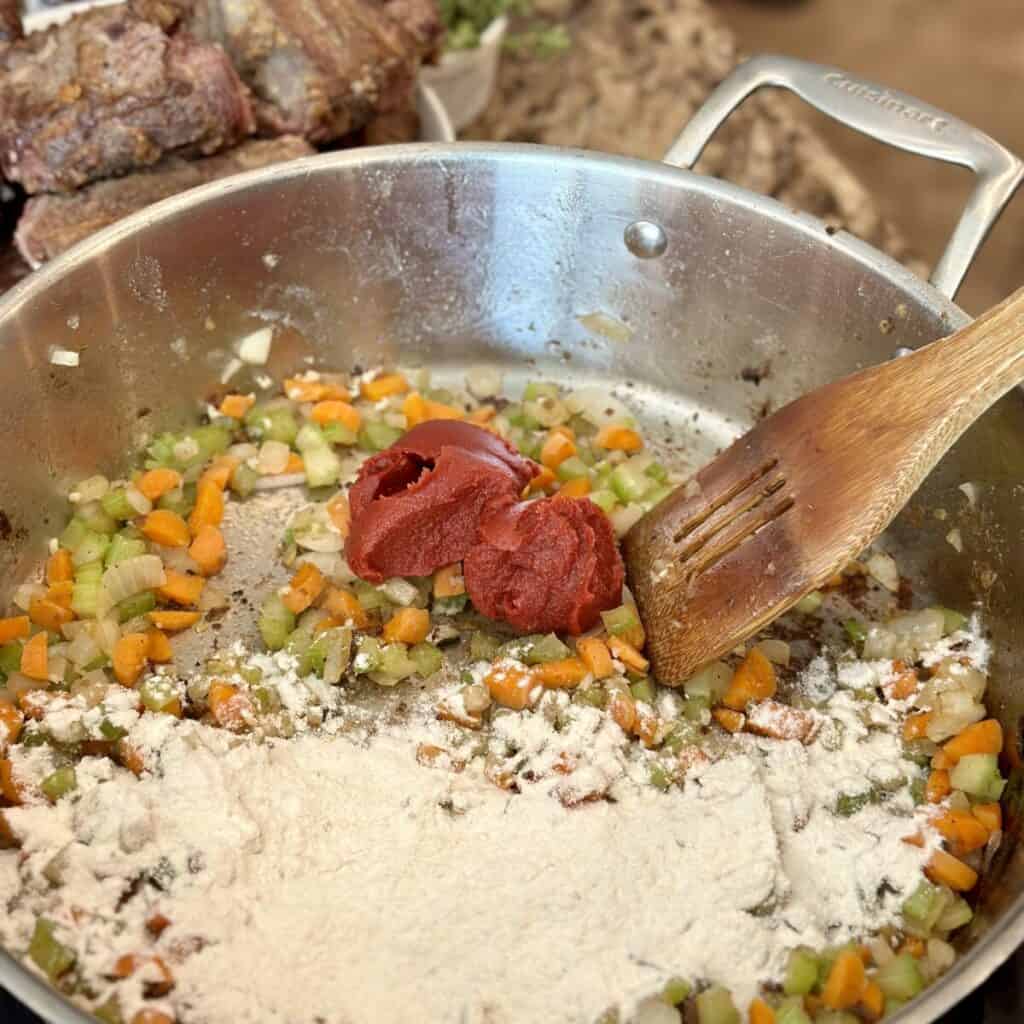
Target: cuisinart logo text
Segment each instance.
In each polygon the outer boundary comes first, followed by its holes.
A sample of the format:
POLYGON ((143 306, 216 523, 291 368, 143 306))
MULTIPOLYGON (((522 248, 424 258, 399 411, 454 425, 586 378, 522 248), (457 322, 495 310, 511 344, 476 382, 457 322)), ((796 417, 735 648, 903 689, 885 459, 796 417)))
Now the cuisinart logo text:
POLYGON ((935 133, 941 133, 947 126, 948 122, 927 112, 894 97, 887 90, 881 90, 851 79, 838 72, 829 72, 823 77, 827 83, 837 89, 864 100, 882 108, 924 125, 935 133))

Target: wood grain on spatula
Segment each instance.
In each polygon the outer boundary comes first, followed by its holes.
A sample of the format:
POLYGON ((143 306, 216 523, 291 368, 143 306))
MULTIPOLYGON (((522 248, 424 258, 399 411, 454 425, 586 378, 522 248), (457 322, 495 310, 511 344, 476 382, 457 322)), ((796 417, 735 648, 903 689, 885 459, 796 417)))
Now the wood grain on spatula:
POLYGON ((627 533, 624 543, 628 580, 644 621, 654 673, 663 684, 678 685, 703 664, 730 651, 835 574, 885 529, 945 452, 974 420, 1024 377, 1024 293, 1022 289, 965 328, 910 355, 835 381, 789 404, 761 422, 645 516, 627 533))

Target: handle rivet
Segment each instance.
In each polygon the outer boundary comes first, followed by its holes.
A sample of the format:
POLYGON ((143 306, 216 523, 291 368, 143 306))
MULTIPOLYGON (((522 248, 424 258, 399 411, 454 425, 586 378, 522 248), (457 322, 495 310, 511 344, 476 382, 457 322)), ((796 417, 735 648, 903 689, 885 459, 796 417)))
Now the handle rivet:
POLYGON ((639 220, 628 225, 624 233, 624 240, 627 247, 632 254, 641 259, 647 259, 659 257, 666 251, 668 240, 664 230, 657 224, 649 221, 639 220))

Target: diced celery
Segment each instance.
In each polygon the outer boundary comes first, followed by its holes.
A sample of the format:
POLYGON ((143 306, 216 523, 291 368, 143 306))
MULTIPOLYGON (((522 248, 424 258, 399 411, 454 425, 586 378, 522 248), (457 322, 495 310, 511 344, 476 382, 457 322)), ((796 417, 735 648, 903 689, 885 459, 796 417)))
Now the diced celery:
POLYGON ((725 988, 714 986, 697 995, 695 1002, 698 1024, 741 1024, 741 1017, 734 1004, 731 994, 725 988))
POLYGON ((437 598, 433 601, 432 608, 433 612, 438 615, 447 616, 453 616, 458 614, 465 610, 469 600, 467 595, 463 594, 449 597, 437 598))
POLYGON ((0 673, 6 676, 13 672, 19 671, 22 654, 22 645, 18 642, 11 642, 0 647, 0 673))
POLYGON ((146 554, 147 546, 144 540, 124 536, 123 531, 114 535, 104 557, 104 564, 108 568, 130 558, 146 554))
POLYGON ((646 475, 659 483, 663 483, 667 482, 668 476, 668 470, 660 463, 655 461, 649 464, 645 471, 646 475))
POLYGON ((327 445, 311 447, 304 452, 303 456, 307 485, 312 488, 329 486, 337 483, 341 472, 341 461, 337 454, 327 445))
POLYGON ((950 774, 950 782, 953 788, 962 790, 970 796, 987 801, 998 801, 1001 797, 1006 785, 999 772, 997 754, 970 754, 961 758, 950 774))
POLYGON ((61 798, 77 788, 77 777, 73 767, 65 766, 56 770, 44 778, 40 784, 40 788, 46 797, 52 802, 56 802, 61 798))
POLYGON ((313 664, 315 655, 311 655, 311 649, 314 643, 312 627, 300 625, 289 633, 285 650, 297 659, 296 672, 301 676, 309 675, 313 670, 313 664))
POLYGON ((205 462, 215 455, 224 453, 232 443, 232 428, 225 425, 210 424, 192 429, 187 436, 191 437, 199 447, 201 455, 201 461, 205 462))
POLYGON ((260 611, 259 620, 259 629, 265 645, 270 651, 279 650, 283 648, 295 626, 295 616, 285 605, 278 594, 272 593, 264 601, 260 611))
POLYGON ((888 999, 908 1001, 914 998, 924 988, 924 980, 917 960, 907 952, 895 957, 892 961, 879 967, 874 979, 888 999))
POLYGON ((885 1008, 883 1019, 888 1019, 901 1011, 905 1006, 908 1001, 897 999, 886 999, 885 1008))
POLYGON ((667 791, 671 786, 673 780, 666 767, 659 762, 655 761, 650 764, 648 777, 651 784, 656 788, 663 791, 667 791))
POLYGON ((426 391, 426 396, 429 400, 451 406, 456 405, 457 399, 456 395, 450 390, 445 388, 431 388, 426 391))
POLYGON ((862 645, 866 639, 867 635, 867 630, 864 624, 860 620, 854 619, 848 619, 843 622, 843 627, 846 634, 851 642, 857 645, 862 645))
POLYGON ((111 996, 102 1005, 92 1010, 93 1016, 103 1024, 124 1024, 124 1020, 116 994, 111 996))
POLYGON ((94 582, 74 583, 72 587, 71 609, 80 618, 95 618, 97 611, 97 605, 99 592, 102 586, 100 582, 94 582))
POLYGON ((102 562, 110 543, 109 537, 103 534, 88 532, 72 554, 72 564, 76 567, 92 562, 102 562))
POLYGON ((604 489, 600 489, 593 492, 588 496, 590 500, 604 511, 606 514, 611 512, 618 504, 618 497, 610 490, 604 489))
POLYGON ((699 696, 694 697, 689 697, 684 701, 682 713, 685 719, 692 722, 703 722, 709 714, 711 705, 707 697, 699 696))
POLYGON ((801 998, 790 998, 783 1001, 777 1009, 775 1016, 775 1024, 811 1024, 811 1019, 806 1012, 801 998))
POLYGON ((938 931, 951 932, 969 923, 973 918, 973 911, 967 901, 960 897, 956 897, 942 912, 934 926, 938 931))
POLYGON ((546 635, 535 635, 527 638, 530 642, 529 647, 524 651, 522 659, 528 664, 537 664, 560 660, 567 658, 572 654, 569 649, 553 632, 546 635))
POLYGON ((633 683, 630 687, 631 694, 636 700, 651 704, 653 703, 656 697, 656 690, 654 682, 648 677, 644 677, 633 683))
POLYGON ((195 503, 196 493, 196 484, 187 484, 182 487, 171 490, 160 497, 156 503, 159 508, 175 512, 184 517, 188 515, 195 503))
POLYGON ((590 472, 586 464, 577 456, 572 456, 563 461, 558 467, 556 471, 556 476, 560 481, 565 482, 579 478, 589 478, 590 472))
POLYGON ((294 440, 294 446, 299 452, 304 453, 311 448, 322 448, 327 445, 320 427, 316 423, 306 422, 299 430, 294 440))
POLYGON ((104 718, 99 725, 99 731, 106 741, 115 742, 127 735, 127 731, 121 727, 104 718))
POLYGON ((280 698, 276 689, 270 686, 257 686, 248 691, 258 714, 266 715, 277 711, 280 707, 280 698))
POLYGON ((926 802, 927 792, 927 780, 922 776, 918 776, 912 780, 909 786, 909 791, 916 807, 926 802))
POLYGON ((802 614, 813 614, 820 608, 823 602, 823 595, 818 591, 812 591, 796 602, 793 609, 802 614))
POLYGON ((524 434, 520 443, 518 446, 521 453, 528 458, 535 460, 540 459, 543 442, 542 438, 534 434, 524 434))
POLYGON ((589 706, 603 709, 607 706, 608 698, 608 694, 605 688, 599 683, 592 683, 591 685, 579 687, 573 693, 573 701, 589 706))
POLYGON ((948 635, 962 629, 968 621, 966 616, 954 610, 943 607, 937 609, 942 612, 944 619, 944 634, 948 635))
POLYGON ((368 420, 364 422, 357 435, 358 446, 364 449, 375 452, 387 449, 399 439, 404 432, 400 429, 389 425, 381 421, 368 420))
POLYGON ((688 698, 705 698, 709 706, 720 702, 724 696, 732 680, 733 671, 726 663, 719 661, 715 661, 704 666, 684 683, 684 690, 688 698))
POLYGON ((612 472, 609 479, 611 488, 623 503, 629 504, 640 501, 649 488, 650 481, 642 470, 627 462, 616 467, 612 472))
POLYGON ((661 484, 653 487, 646 491, 642 500, 642 505, 649 510, 658 504, 670 495, 674 489, 671 485, 661 484))
POLYGON ((230 489, 240 497, 246 497, 253 492, 256 483, 260 478, 260 474, 243 462, 236 466, 231 475, 229 482, 230 489))
POLYGON ((679 977, 674 977, 668 980, 662 990, 662 998, 668 1005, 676 1006, 682 1003, 689 997, 693 987, 689 981, 679 977))
POLYGON ((156 606, 156 599, 153 591, 144 591, 120 602, 116 607, 119 622, 123 623, 153 610, 156 606))
POLYGON ((619 636, 640 626, 640 621, 637 615, 635 608, 629 605, 622 605, 608 611, 601 612, 601 617, 606 630, 613 636, 619 636))
POLYGON ((169 433, 164 433, 159 435, 151 442, 146 451, 148 457, 145 464, 147 468, 157 468, 163 466, 175 466, 174 447, 178 440, 177 436, 169 433))
POLYGON ((833 812, 839 817, 850 817, 856 814, 865 807, 872 803, 872 791, 869 789, 860 793, 846 794, 841 794, 837 797, 833 812))
POLYGON ((114 520, 128 520, 134 518, 139 514, 128 500, 125 488, 120 487, 115 489, 108 490, 100 500, 103 511, 114 520))
POLYGON ((334 421, 325 425, 322 429, 322 433, 325 443, 333 445, 354 446, 357 442, 358 436, 356 432, 339 421, 334 421))
POLYGON ((443 655, 440 649, 432 644, 424 642, 414 645, 409 652, 409 658, 416 666, 416 673, 423 678, 427 678, 438 672, 443 664, 443 655))
POLYGON ((491 635, 481 632, 476 632, 471 637, 469 643, 469 654, 473 661, 492 661, 497 653, 500 646, 500 641, 491 635))
POLYGON ((55 981, 71 969, 76 960, 76 953, 69 947, 59 942, 55 936, 55 925, 48 919, 41 917, 36 920, 27 955, 51 981, 55 981))
POLYGON ((783 990, 787 996, 801 996, 809 994, 814 988, 818 980, 819 968, 819 959, 811 950, 801 947, 792 950, 788 957, 785 977, 783 983, 783 990))
POLYGON ((307 649, 305 658, 301 660, 298 670, 300 675, 314 673, 319 676, 323 675, 329 644, 329 638, 325 630, 315 636, 307 649))
POLYGON ((174 686, 169 680, 158 676, 149 676, 138 687, 139 697, 146 709, 156 712, 163 712, 172 706, 179 698, 174 686))
POLYGON ((923 879, 912 894, 903 903, 902 912, 907 923, 925 934, 929 933, 950 902, 945 891, 923 879))
POLYGON ((79 566, 74 569, 74 583, 95 583, 101 581, 105 567, 101 561, 95 561, 79 566))
MULTIPOLYGON (((520 430, 524 425, 524 412, 521 404, 514 403, 505 407, 503 414, 511 426, 520 430)), ((518 447, 520 440, 517 436, 515 442, 518 447)))
POLYGON ((118 524, 112 516, 107 513, 101 503, 87 503, 79 508, 77 516, 92 533, 103 534, 112 534, 117 530, 118 524))
POLYGON ((274 440, 290 445, 295 439, 299 429, 291 409, 287 407, 277 407, 267 408, 256 405, 247 413, 244 421, 251 437, 260 440, 274 440))
POLYGON ((404 607, 408 607, 418 604, 421 599, 421 592, 419 587, 414 583, 401 577, 395 577, 385 581, 379 589, 391 603, 404 607))
POLYGON ((384 593, 376 587, 362 580, 356 580, 353 584, 354 591, 361 606, 368 611, 378 608, 386 609, 390 607, 390 603, 384 593))
POLYGON ((72 518, 60 536, 59 541, 61 547, 73 551, 85 538, 89 531, 87 526, 79 518, 72 518))
POLYGON ((361 636, 357 644, 355 657, 353 661, 353 668, 356 674, 364 674, 372 671, 376 671, 381 667, 382 659, 382 645, 378 639, 367 636, 361 636))
POLYGON ((384 646, 381 650, 380 664, 377 670, 382 675, 398 680, 406 678, 416 673, 418 669, 416 661, 411 658, 406 644, 395 643, 384 646))
POLYGON ((557 384, 545 382, 530 382, 525 386, 523 397, 525 401, 535 401, 542 398, 559 399, 559 389, 557 384))

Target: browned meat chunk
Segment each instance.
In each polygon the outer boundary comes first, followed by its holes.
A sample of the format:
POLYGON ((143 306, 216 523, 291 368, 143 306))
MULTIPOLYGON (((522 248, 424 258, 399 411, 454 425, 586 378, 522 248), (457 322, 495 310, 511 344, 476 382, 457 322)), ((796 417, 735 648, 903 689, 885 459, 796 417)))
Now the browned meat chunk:
POLYGON ((0 0, 0 45, 10 43, 22 38, 24 33, 22 25, 19 0, 0 0))
POLYGON ((19 183, 29 192, 72 190, 92 181, 155 164, 164 154, 208 155, 235 144, 254 128, 247 93, 222 49, 180 33, 170 36, 158 25, 147 21, 123 6, 90 10, 62 24, 0 49, 0 167, 8 179, 19 183))
POLYGON ((250 141, 226 153, 191 162, 175 157, 167 157, 152 168, 122 178, 98 182, 71 194, 35 196, 28 201, 17 227, 15 238, 19 251, 29 263, 36 265, 53 258, 89 235, 152 203, 185 190, 229 175, 310 154, 314 150, 303 140, 292 135, 275 139, 250 141))

